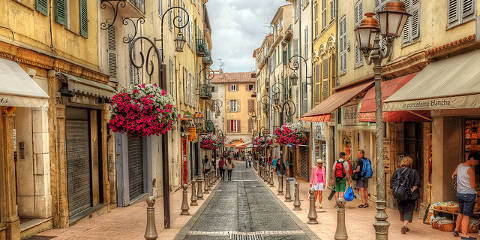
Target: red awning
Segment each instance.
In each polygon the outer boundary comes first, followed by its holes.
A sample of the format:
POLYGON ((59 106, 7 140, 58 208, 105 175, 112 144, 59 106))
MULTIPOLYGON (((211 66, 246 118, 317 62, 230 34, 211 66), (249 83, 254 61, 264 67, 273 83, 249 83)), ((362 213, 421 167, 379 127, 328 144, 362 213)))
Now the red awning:
MULTIPOLYGON (((396 111, 394 112, 383 112, 383 122, 423 122, 427 121, 430 117, 430 111, 396 111)), ((375 122, 376 115, 375 90, 375 86, 369 90, 363 99, 361 105, 359 116, 359 121, 366 122, 375 122)), ((391 80, 385 81, 381 83, 382 89, 382 102, 393 94, 412 79, 417 73, 412 74, 408 75, 391 80)))
POLYGON ((302 116, 301 120, 313 122, 321 122, 330 121, 331 112, 337 109, 368 88, 373 84, 373 82, 369 82, 358 86, 346 89, 347 90, 342 90, 332 95, 309 111, 309 112, 302 116))

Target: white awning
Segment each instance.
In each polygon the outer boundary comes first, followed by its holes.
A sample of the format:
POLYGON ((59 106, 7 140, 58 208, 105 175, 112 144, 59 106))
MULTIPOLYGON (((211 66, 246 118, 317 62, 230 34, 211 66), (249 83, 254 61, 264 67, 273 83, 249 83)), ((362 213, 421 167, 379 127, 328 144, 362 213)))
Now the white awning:
POLYGON ((40 87, 16 62, 4 59, 0 59, 0 106, 30 107, 34 108, 48 106, 48 94, 43 91, 40 87))
POLYGON ((384 111, 421 110, 456 109, 461 109, 480 108, 480 68, 478 64, 480 57, 480 50, 474 51, 436 62, 431 63, 411 80, 386 100, 383 106, 384 111))
POLYGON ((112 98, 115 92, 114 88, 106 84, 87 80, 68 74, 64 74, 68 79, 68 89, 74 93, 78 93, 95 97, 107 98, 108 99, 112 98))

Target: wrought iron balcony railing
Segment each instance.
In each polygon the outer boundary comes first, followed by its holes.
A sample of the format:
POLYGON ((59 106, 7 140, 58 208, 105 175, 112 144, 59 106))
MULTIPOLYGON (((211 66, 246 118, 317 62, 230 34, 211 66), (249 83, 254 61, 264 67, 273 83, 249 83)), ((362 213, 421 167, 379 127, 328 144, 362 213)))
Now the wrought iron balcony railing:
POLYGON ((197 56, 202 57, 206 56, 206 55, 208 51, 208 46, 204 38, 197 38, 196 41, 196 52, 197 56))
POLYGON ((200 98, 205 99, 210 99, 212 98, 213 86, 214 85, 206 84, 200 84, 200 90, 199 92, 200 98))
POLYGON ((211 57, 210 51, 207 49, 209 48, 207 48, 205 56, 202 57, 202 60, 203 64, 208 65, 214 64, 213 63, 213 61, 211 57))

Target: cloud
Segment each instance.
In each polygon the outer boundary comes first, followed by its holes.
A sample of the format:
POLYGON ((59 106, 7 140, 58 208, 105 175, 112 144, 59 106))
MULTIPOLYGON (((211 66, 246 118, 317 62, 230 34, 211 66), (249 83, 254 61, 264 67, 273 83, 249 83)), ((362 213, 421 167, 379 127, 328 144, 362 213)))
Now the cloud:
POLYGON ((224 71, 229 72, 242 72, 255 70, 255 63, 253 57, 253 50, 259 47, 266 35, 271 31, 269 25, 274 15, 279 7, 289 3, 284 0, 209 0, 207 4, 212 31, 212 39, 213 43, 212 56, 214 63, 212 68, 217 69, 220 65, 219 59, 222 59, 224 71))

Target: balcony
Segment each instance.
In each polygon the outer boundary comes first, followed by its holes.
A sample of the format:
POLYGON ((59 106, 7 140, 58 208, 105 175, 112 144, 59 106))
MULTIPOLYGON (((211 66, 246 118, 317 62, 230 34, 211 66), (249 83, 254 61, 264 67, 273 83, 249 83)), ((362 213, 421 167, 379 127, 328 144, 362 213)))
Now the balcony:
POLYGON ((208 46, 204 38, 197 38, 196 41, 196 52, 197 56, 201 57, 205 57, 207 54, 208 50, 208 46))
POLYGON ((145 0, 101 0, 102 4, 104 2, 108 2, 116 6, 118 2, 120 2, 118 5, 118 15, 124 18, 144 18, 145 16, 145 0))
POLYGON ((205 131, 208 133, 213 133, 215 130, 215 126, 213 122, 214 121, 208 120, 206 120, 205 123, 205 131))
POLYGON ((200 84, 199 95, 201 99, 206 99, 208 100, 212 98, 213 86, 214 85, 206 84, 200 84))
POLYGON ((214 64, 213 63, 213 61, 211 57, 210 51, 207 49, 209 48, 207 48, 205 56, 202 57, 202 60, 203 64, 208 65, 214 64))

